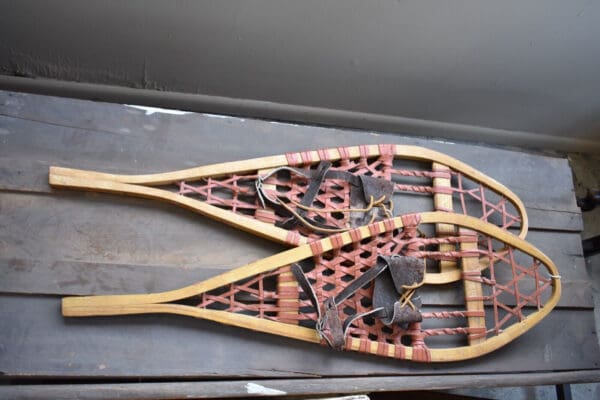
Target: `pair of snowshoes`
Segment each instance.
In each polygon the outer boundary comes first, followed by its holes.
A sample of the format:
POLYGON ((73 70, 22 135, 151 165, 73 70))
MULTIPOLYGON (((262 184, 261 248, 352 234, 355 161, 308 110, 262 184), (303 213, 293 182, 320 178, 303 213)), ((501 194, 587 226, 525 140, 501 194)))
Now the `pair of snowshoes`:
POLYGON ((87 316, 155 313, 174 313, 212 320, 249 329, 322 344, 338 350, 350 350, 422 362, 454 361, 476 357, 501 347, 530 329, 548 314, 559 300, 561 288, 557 268, 549 258, 525 240, 528 225, 525 208, 519 198, 503 185, 454 158, 422 147, 394 145, 366 145, 311 151, 199 167, 173 172, 145 175, 119 175, 54 167, 50 168, 50 182, 53 187, 109 192, 156 199, 173 203, 254 234, 289 245, 291 249, 177 290, 153 294, 75 297, 63 298, 62 311, 64 316, 87 316), (435 298, 437 285, 448 285, 461 292, 464 301, 443 306, 435 298))

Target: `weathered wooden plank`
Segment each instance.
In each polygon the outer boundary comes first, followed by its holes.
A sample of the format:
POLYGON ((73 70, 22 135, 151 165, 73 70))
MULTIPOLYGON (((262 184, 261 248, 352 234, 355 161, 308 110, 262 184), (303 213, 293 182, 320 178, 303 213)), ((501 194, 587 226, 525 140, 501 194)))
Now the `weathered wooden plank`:
POLYGON ((148 315, 117 317, 63 318, 60 314, 59 298, 51 297, 1 295, 0 300, 0 321, 2 344, 0 356, 0 369, 6 377, 163 377, 231 377, 248 376, 275 377, 346 376, 403 374, 410 375, 457 373, 510 373, 540 371, 557 371, 600 368, 600 353, 594 330, 594 319, 592 310, 556 310, 529 332, 506 346, 488 355, 464 362, 437 364, 424 364, 389 359, 350 352, 337 352, 321 346, 190 318, 165 315, 148 315))
MULTIPOLYGON (((548 229, 581 230, 579 211, 575 204, 572 180, 567 160, 558 158, 528 154, 488 147, 449 143, 390 135, 367 134, 355 131, 277 123, 265 121, 196 114, 176 115, 155 114, 147 116, 141 111, 118 105, 2 92, 0 96, 12 98, 0 108, 0 121, 4 134, 0 157, 10 158, 17 153, 22 160, 32 160, 81 168, 115 170, 125 173, 162 172, 217 162, 237 160, 298 150, 356 144, 389 142, 420 145, 447 153, 468 163, 507 185, 520 197, 531 212, 531 227, 548 229), (538 186, 547 179, 545 171, 553 171, 553 181, 560 184, 544 186, 543 196, 530 188, 538 186)), ((11 177, 5 184, 0 175, 0 187, 13 190, 32 187, 31 182, 44 183, 39 176, 28 177, 22 173, 22 182, 11 177)))
POLYGON ((71 261, 8 259, 0 258, 0 293, 55 295, 85 295, 150 293, 177 289, 209 278, 223 272, 221 268, 197 267, 189 267, 173 265, 165 266, 140 265, 71 261))
POLYGON ((52 189, 48 182, 48 171, 49 167, 48 163, 43 161, 26 159, 18 157, 12 158, 0 157, 0 190, 16 191, 42 193, 51 193, 52 189))
POLYGON ((393 376, 319 379, 299 379, 289 380, 279 379, 257 380, 249 379, 229 381, 179 382, 159 383, 80 384, 60 385, 28 385, 0 386, 0 397, 18 400, 37 400, 41 398, 53 398, 85 400, 114 399, 146 399, 151 400, 221 398, 241 397, 245 398, 269 395, 286 395, 290 396, 311 395, 369 393, 396 391, 433 390, 455 389, 473 387, 525 386, 534 385, 551 385, 563 383, 578 383, 595 382, 600 380, 600 370, 546 373, 496 374, 480 375, 440 375, 412 377, 393 376))
MULTIPOLYGON (((510 187, 526 204, 534 228, 546 230, 580 231, 582 221, 574 200, 570 170, 564 159, 468 145, 351 131, 198 114, 145 116, 143 112, 118 105, 0 92, 0 191, 0 242, 1 264, 8 274, 0 284, 36 292, 81 291, 76 294, 161 291, 180 286, 178 279, 199 279, 279 251, 281 247, 167 205, 124 197, 62 192, 48 197, 47 177, 48 164, 129 173, 161 172, 193 166, 307 149, 366 143, 388 142, 414 144, 442 151, 468 163, 510 187), (549 170, 556 185, 543 185, 543 196, 538 189, 546 181, 549 170), (30 286, 28 276, 34 281, 49 280, 30 286)), ((532 331, 491 355, 463 363, 426 365, 349 353, 338 353, 316 346, 183 317, 169 316, 140 316, 80 319, 63 319, 60 315, 58 297, 0 295, 0 370, 8 376, 109 377, 278 377, 327 376, 377 374, 448 374, 541 371, 598 368, 599 353, 590 309, 589 292, 575 234, 533 231, 527 237, 552 258, 559 261, 565 289, 561 306, 532 331)), ((437 304, 452 304, 451 290, 437 294, 437 304)))
POLYGON ((183 267, 198 266, 226 269, 253 261, 281 251, 284 247, 237 230, 179 208, 156 202, 146 202, 133 198, 73 192, 59 197, 5 193, 0 196, 0 241, 2 248, 2 258, 56 261, 74 261, 139 265, 170 265, 183 267))
MULTIPOLYGON (((234 268, 281 251, 283 247, 244 233, 178 208, 134 198, 74 192, 53 196, 43 196, 18 193, 3 193, 0 197, 0 242, 2 246, 0 291, 15 293, 64 294, 62 295, 137 293, 168 290, 184 286, 226 270, 234 268)), ((585 267, 579 234, 574 233, 547 231, 531 231, 527 239, 552 259, 561 272, 564 291, 559 307, 593 307, 591 289, 585 267)), ((432 304, 462 304, 463 299, 456 294, 463 290, 451 285, 423 289, 423 293, 432 304)))

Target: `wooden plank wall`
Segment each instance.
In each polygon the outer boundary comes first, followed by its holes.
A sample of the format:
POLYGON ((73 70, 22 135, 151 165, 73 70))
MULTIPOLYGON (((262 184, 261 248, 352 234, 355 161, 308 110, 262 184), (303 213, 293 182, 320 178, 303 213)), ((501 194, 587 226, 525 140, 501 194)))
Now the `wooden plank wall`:
MULTIPOLYGON (((0 305, 0 372, 5 378, 98 378, 107 379, 140 378, 297 378, 376 375, 511 374, 522 372, 586 371, 600 369, 600 354, 594 328, 593 304, 580 243, 581 217, 575 202, 570 168, 566 159, 486 147, 417 138, 198 114, 151 114, 125 106, 0 91, 0 305), (64 319, 60 314, 60 295, 143 293, 177 288, 280 251, 282 247, 178 208, 153 201, 110 195, 51 190, 47 182, 48 165, 55 165, 124 173, 162 172, 213 163, 302 150, 365 143, 391 143, 420 145, 452 155, 502 182, 521 197, 529 213, 531 231, 527 239, 551 257, 560 269, 564 291, 559 307, 529 333, 490 355, 462 363, 422 364, 351 353, 340 353, 318 346, 184 317, 152 315, 79 319, 64 319)), ((463 293, 450 286, 436 293, 440 305, 458 304, 463 293)))

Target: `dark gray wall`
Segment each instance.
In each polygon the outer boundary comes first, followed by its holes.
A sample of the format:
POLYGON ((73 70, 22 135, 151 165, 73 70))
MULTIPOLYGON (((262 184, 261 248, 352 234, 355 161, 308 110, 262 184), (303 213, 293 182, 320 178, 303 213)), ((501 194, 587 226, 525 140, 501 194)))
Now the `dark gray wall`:
MULTIPOLYGON (((581 148, 599 148, 600 128, 600 2, 578 1, 372 1, 288 1, 276 0, 228 1, 150 1, 67 0, 61 1, 0 1, 0 74, 0 88, 34 90, 45 81, 28 82, 11 76, 43 78, 202 95, 197 102, 157 101, 163 105, 293 120, 436 135, 521 144, 523 136, 551 147, 569 147, 572 142, 581 148), (494 128, 474 130, 464 125, 494 128)), ((119 101, 118 88, 108 89, 80 86, 82 94, 119 101)), ((57 93, 78 86, 47 83, 57 93)), ((145 92, 148 99, 170 98, 162 93, 145 92)))

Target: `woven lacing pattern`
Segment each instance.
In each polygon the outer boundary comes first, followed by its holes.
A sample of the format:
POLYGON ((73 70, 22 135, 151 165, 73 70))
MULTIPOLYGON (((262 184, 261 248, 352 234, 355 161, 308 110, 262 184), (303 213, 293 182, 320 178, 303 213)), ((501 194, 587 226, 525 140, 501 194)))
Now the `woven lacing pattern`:
MULTIPOLYGON (((480 205, 481 212, 470 210, 477 213, 481 219, 488 222, 492 219, 504 229, 518 225, 521 220, 511 203, 504 197, 499 195, 483 184, 477 183, 454 170, 442 171, 394 168, 394 155, 390 145, 380 145, 382 155, 370 156, 366 146, 361 146, 361 156, 354 159, 348 158, 348 148, 342 147, 337 150, 346 157, 333 163, 332 170, 348 171, 358 175, 367 175, 395 181, 395 192, 419 195, 452 194, 455 206, 453 210, 438 207, 436 211, 447 211, 468 214, 467 204, 474 202, 480 205), (451 178, 453 184, 447 187, 433 186, 433 178, 451 178), (408 184, 406 178, 423 178, 429 183, 417 185, 408 184)), ((196 197, 209 204, 269 223, 285 220, 287 217, 276 214, 269 206, 263 208, 257 196, 255 185, 257 173, 244 175, 236 174, 227 175, 216 178, 211 177, 191 182, 182 181, 178 183, 178 194, 196 197)), ((350 185, 345 181, 328 179, 323 184, 313 204, 315 208, 330 210, 330 212, 308 211, 307 216, 329 226, 341 228, 348 228, 349 214, 336 211, 350 208, 350 185)), ((293 174, 280 173, 270 177, 264 182, 266 186, 272 185, 275 189, 267 191, 271 197, 280 196, 299 203, 307 189, 308 182, 306 178, 293 174)), ((321 149, 319 159, 313 159, 309 152, 301 153, 302 157, 288 155, 289 164, 304 168, 316 168, 315 162, 329 159, 329 153, 321 149)), ((324 236, 303 226, 296 226, 295 230, 304 236, 315 239, 324 236)))
MULTIPOLYGON (((465 300, 482 300, 493 316, 487 320, 485 329, 468 327, 465 317, 484 317, 483 312, 460 310, 423 313, 423 322, 412 324, 405 330, 399 326, 387 327, 378 319, 366 318, 355 321, 350 328, 350 337, 359 339, 363 350, 368 349, 371 342, 378 343, 378 352, 386 353, 386 344, 400 345, 409 342, 412 347, 422 349, 426 358, 427 345, 424 340, 428 337, 446 335, 468 335, 472 337, 487 337, 499 334, 507 326, 523 320, 527 314, 543 307, 543 296, 548 292, 551 285, 551 278, 540 274, 538 260, 511 247, 499 250, 493 239, 483 235, 456 235, 440 238, 420 237, 418 231, 414 228, 384 232, 365 239, 353 236, 354 242, 345 246, 337 246, 331 251, 323 253, 319 251, 319 242, 313 242, 314 268, 306 272, 320 302, 343 291, 347 284, 375 265, 378 254, 396 254, 405 247, 409 255, 429 261, 449 260, 458 261, 463 257, 479 257, 487 260, 488 267, 484 277, 480 272, 469 272, 462 278, 482 283, 485 294, 479 298, 469 298, 465 300), (422 327, 430 320, 448 320, 448 326, 428 329, 422 327), (459 243, 478 241, 478 248, 474 250, 460 250, 459 243), (437 250, 440 244, 455 244, 456 250, 441 252, 437 250), (529 281, 527 286, 523 285, 523 281, 529 281)), ((234 283, 214 291, 203 294, 198 307, 220 309, 288 323, 313 326, 317 316, 309 301, 296 285, 277 287, 271 282, 279 276, 279 282, 295 282, 287 266, 269 273, 260 274, 247 281, 234 283)), ((345 301, 340 308, 345 317, 371 309, 373 285, 369 284, 345 301)), ((339 235, 331 237, 334 243, 339 242, 339 235)))

